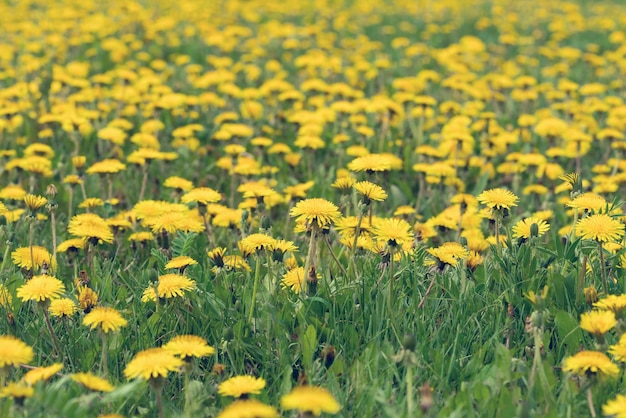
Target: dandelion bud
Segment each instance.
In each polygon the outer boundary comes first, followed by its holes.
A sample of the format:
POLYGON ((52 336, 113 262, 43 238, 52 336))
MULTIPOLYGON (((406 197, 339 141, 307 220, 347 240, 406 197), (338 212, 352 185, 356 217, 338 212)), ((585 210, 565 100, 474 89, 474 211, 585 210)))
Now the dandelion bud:
POLYGON ((539 227, 537 223, 532 223, 530 227, 530 236, 535 238, 539 236, 539 227))
POLYGON ((330 368, 332 365, 334 361, 336 353, 335 349, 332 345, 328 345, 323 348, 321 352, 320 356, 326 368, 330 368))
POLYGON ((588 287, 584 288, 584 294, 586 303, 591 306, 598 301, 598 296, 596 288, 593 285, 588 287))
POLYGON ((429 410, 431 410, 434 405, 434 401, 432 395, 432 390, 429 384, 427 382, 419 388, 420 396, 420 408, 423 414, 427 414, 429 410))
POLYGON ((531 321, 532 325, 536 328, 541 328, 543 325, 543 315, 542 313, 538 311, 534 311, 531 315, 531 321))
POLYGON ((262 216, 261 221, 261 228, 265 230, 269 230, 271 227, 271 221, 270 217, 266 216, 262 216))
POLYGON ((306 280, 307 280, 307 285, 308 293, 311 297, 317 293, 317 289, 318 279, 316 271, 315 266, 311 266, 306 280))
POLYGON ((51 185, 48 185, 46 190, 46 194, 49 198, 54 199, 57 194, 57 190, 55 185, 53 184, 49 184, 51 185))
POLYGON ((417 341, 415 335, 411 333, 408 333, 404 335, 404 337, 402 343, 404 349, 412 352, 415 350, 417 341))

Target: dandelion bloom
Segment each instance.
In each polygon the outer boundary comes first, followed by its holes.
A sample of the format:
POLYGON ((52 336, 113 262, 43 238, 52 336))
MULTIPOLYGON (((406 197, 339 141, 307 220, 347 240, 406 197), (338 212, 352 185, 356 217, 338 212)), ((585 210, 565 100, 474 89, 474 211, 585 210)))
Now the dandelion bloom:
POLYGON ((611 345, 608 352, 613 356, 615 360, 622 362, 626 362, 626 334, 622 334, 618 343, 619 344, 611 345))
POLYGON ((289 394, 285 395, 281 398, 281 407, 287 410, 296 409, 302 412, 312 413, 313 415, 318 416, 323 412, 331 414, 335 414, 339 412, 341 408, 340 404, 336 400, 329 391, 321 387, 307 386, 298 386, 292 390, 289 394))
POLYGON ((14 264, 18 266, 29 270, 33 270, 33 261, 36 269, 41 267, 45 261, 52 270, 56 270, 57 264, 56 262, 46 248, 39 246, 32 246, 32 259, 31 256, 31 247, 21 247, 14 250, 11 254, 11 258, 14 264))
POLYGON ((190 359, 192 357, 204 357, 212 355, 215 353, 215 349, 207 344, 207 342, 201 337, 193 335, 180 335, 171 339, 168 343, 163 346, 163 349, 167 350, 180 357, 184 360, 190 359))
POLYGON ((99 162, 94 163, 86 170, 87 174, 101 174, 99 175, 108 174, 113 174, 123 170, 127 167, 120 161, 116 159, 106 159, 99 162))
POLYGON ((615 315, 612 311, 594 310, 594 311, 583 313, 580 319, 580 327, 595 336, 602 336, 614 327, 617 323, 615 315))
POLYGON ((429 254, 435 258, 439 262, 442 267, 448 265, 455 266, 460 259, 465 259, 469 257, 469 251, 464 247, 462 245, 455 242, 447 242, 436 248, 431 248, 427 250, 429 254))
POLYGON ((563 367, 563 371, 568 371, 580 375, 597 375, 601 377, 608 376, 616 376, 620 370, 604 353, 596 351, 582 351, 565 359, 563 367))
POLYGON ((213 189, 206 187, 200 187, 191 190, 185 194, 181 198, 181 202, 186 203, 196 202, 201 204, 206 205, 217 202, 221 200, 221 194, 213 189))
POLYGON ((37 275, 32 277, 29 281, 17 289, 17 296, 24 301, 33 300, 39 302, 43 302, 58 298, 65 290, 65 286, 61 281, 54 277, 46 275, 37 275))
POLYGON ((353 188, 365 198, 365 204, 368 204, 372 201, 384 201, 388 196, 386 192, 383 188, 376 184, 368 181, 361 181, 354 184, 353 188))
POLYGON ((337 206, 327 200, 320 198, 310 198, 299 202, 291 209, 290 214, 291 216, 303 221, 308 225, 315 223, 320 228, 328 227, 338 219, 339 219, 341 215, 337 206))
POLYGON ((114 236, 111 229, 104 219, 95 214, 89 213, 75 215, 70 221, 68 227, 69 233, 75 236, 87 239, 91 241, 101 241, 110 243, 113 242, 114 236))
POLYGON ((120 312, 113 308, 107 307, 94 307, 83 319, 83 325, 89 326, 93 329, 100 327, 105 334, 111 331, 116 331, 127 325, 127 320, 123 318, 120 312))
POLYGON ((286 272, 283 276, 281 282, 281 287, 285 288, 289 288, 298 294, 303 290, 305 286, 304 275, 304 267, 296 267, 286 272))
POLYGON ((593 306, 600 309, 610 310, 614 312, 616 317, 620 318, 626 308, 626 294, 621 294, 619 295, 609 295, 595 302, 593 306))
POLYGON ((71 316, 79 310, 76 304, 72 299, 66 298, 60 298, 52 300, 48 309, 51 315, 55 317, 67 317, 71 316))
POLYGON ((477 200, 481 203, 493 209, 499 210, 502 209, 509 209, 514 206, 517 206, 517 202, 519 199, 516 195, 509 191, 505 189, 501 188, 495 188, 483 192, 477 196, 477 200))
POLYGON ((22 382, 12 382, 0 389, 0 397, 10 397, 15 399, 18 403, 26 398, 32 397, 34 393, 34 388, 22 382))
POLYGON ((105 392, 109 392, 113 391, 114 387, 110 382, 103 378, 94 375, 90 373, 75 373, 70 376, 72 380, 82 385, 88 389, 94 391, 105 392))
POLYGON ((393 218, 382 219, 375 223, 372 231, 375 237, 380 240, 393 247, 402 246, 406 244, 410 244, 413 240, 412 228, 410 224, 403 219, 393 218))
MULTIPOLYGON (((159 277, 156 291, 159 298, 163 298, 182 297, 186 291, 194 290, 196 287, 196 282, 185 276, 177 274, 166 274, 159 277)), ((144 291, 142 298, 142 302, 152 301, 156 300, 155 287, 151 286, 144 291)))
POLYGON ((80 307, 85 313, 89 313, 93 307, 97 304, 98 298, 97 293, 88 287, 81 287, 79 290, 78 299, 80 307))
POLYGON ((620 395, 613 399, 609 401, 602 407, 602 411, 605 416, 612 416, 616 418, 626 418, 626 395, 620 395))
POLYGON ((4 368, 10 366, 18 367, 20 363, 27 364, 32 360, 34 355, 32 347, 29 346, 18 338, 8 335, 0 335, 0 368, 4 368))
POLYGON ((23 199, 26 205, 31 212, 34 212, 46 205, 47 201, 46 197, 30 194, 26 194, 23 199))
POLYGON ((241 375, 239 376, 235 376, 226 380, 220 384, 218 391, 219 394, 223 396, 231 396, 237 398, 246 398, 251 394, 259 394, 266 387, 266 381, 262 378, 258 378, 251 376, 241 375))
POLYGON ((137 353, 124 369, 124 376, 129 379, 138 378, 142 378, 146 380, 161 377, 165 378, 170 371, 178 371, 180 367, 184 364, 182 360, 174 356, 174 354, 162 348, 151 348, 137 353))
POLYGON ((624 234, 624 224, 618 220, 606 214, 593 214, 578 221, 576 225, 576 234, 584 239, 594 240, 598 242, 602 242, 615 241, 621 238, 624 234))
POLYGON ((175 176, 171 176, 166 179, 163 183, 164 187, 172 188, 187 192, 193 189, 193 183, 186 179, 179 177, 175 176))
POLYGON ((528 217, 518 222, 514 225, 512 229, 514 238, 521 238, 526 239, 530 238, 533 224, 537 225, 537 236, 539 237, 543 235, 548 231, 550 227, 548 223, 542 220, 532 217, 528 217))
POLYGON ((52 365, 45 367, 38 367, 34 369, 30 370, 22 377, 21 381, 31 386, 35 384, 40 381, 46 381, 61 370, 63 369, 63 363, 56 363, 52 365))
POLYGON ((278 418, 279 416, 278 411, 274 408, 270 406, 253 399, 241 399, 243 400, 238 400, 228 405, 216 418, 278 418))
POLYGON ((191 265, 195 265, 199 263, 192 258, 187 256, 179 256, 170 260, 165 266, 166 269, 178 269, 186 267, 191 265))
POLYGON ((273 251, 275 242, 276 240, 272 237, 268 235, 260 233, 254 233, 256 234, 251 234, 243 238, 239 243, 239 247, 243 255, 247 255, 256 253, 258 251, 264 250, 273 251))
POLYGON ((586 192, 581 194, 577 196, 569 202, 567 204, 568 207, 590 211, 599 211, 607 205, 607 201, 601 196, 595 193, 590 192, 586 192))

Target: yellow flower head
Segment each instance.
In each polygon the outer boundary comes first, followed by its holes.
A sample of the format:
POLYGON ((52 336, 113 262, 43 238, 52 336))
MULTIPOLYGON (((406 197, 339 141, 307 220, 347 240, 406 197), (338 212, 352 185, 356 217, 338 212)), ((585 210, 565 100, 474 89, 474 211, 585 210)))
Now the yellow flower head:
POLYGON ((549 224, 542 220, 533 217, 529 217, 519 221, 514 225, 512 229, 514 238, 520 238, 527 239, 531 237, 532 231, 532 225, 537 225, 537 237, 544 235, 549 229, 549 224))
POLYGON ((28 209, 32 212, 34 212, 46 205, 47 201, 46 197, 31 194, 27 194, 23 199, 28 209))
POLYGON ((281 287, 286 288, 291 288, 298 295, 306 286, 304 278, 304 267, 296 267, 286 272, 283 276, 281 282, 281 287))
POLYGON ((191 265, 195 265, 199 263, 190 257, 186 256, 179 256, 170 260, 165 266, 166 269, 178 269, 186 267, 191 265))
POLYGON ((18 338, 8 335, 0 335, 0 368, 2 368, 10 366, 17 367, 21 364, 28 364, 33 358, 34 354, 33 349, 18 338))
POLYGON ((319 228, 324 228, 329 226, 337 220, 341 215, 337 206, 327 200, 320 198, 310 198, 298 202, 295 207, 291 209, 290 214, 291 216, 303 221, 308 225, 316 224, 319 228))
POLYGON ((35 265, 35 269, 40 269, 45 262, 49 266, 51 270, 55 271, 57 266, 56 262, 46 248, 35 245, 31 247, 23 247, 18 248, 11 253, 11 257, 14 263, 18 266, 25 269, 32 270, 33 268, 33 261, 35 265), (32 259, 31 256, 31 249, 32 247, 32 259))
POLYGON ((278 411, 274 408, 270 406, 253 399, 241 399, 233 402, 221 411, 217 418, 240 418, 244 417, 265 418, 278 418, 279 416, 278 411))
POLYGON ((594 240, 598 242, 602 242, 615 241, 621 238, 624 234, 624 224, 618 220, 606 214, 593 214, 579 220, 576 225, 576 235, 581 237, 584 239, 594 240))
POLYGON ((90 373, 77 373, 70 375, 72 380, 82 385, 88 389, 93 391, 106 392, 111 392, 114 388, 112 384, 105 379, 94 375, 90 373))
POLYGON ((400 247, 411 244, 413 240, 412 228, 410 224, 403 219, 395 218, 388 218, 384 219, 380 219, 374 224, 372 232, 377 239, 382 241, 392 247, 400 247))
POLYGON ((580 319, 580 327, 595 336, 602 336, 614 327, 617 323, 614 312, 601 310, 594 310, 594 311, 583 313, 580 319))
POLYGON ((89 213, 81 214, 72 217, 69 223, 68 228, 69 233, 75 236, 88 239, 88 240, 97 242, 101 241, 110 243, 113 242, 114 236, 111 229, 104 219, 95 214, 89 213))
POLYGON ((218 393, 223 396, 231 396, 237 398, 246 397, 251 394, 258 394, 262 392, 260 391, 266 387, 266 381, 262 378, 257 378, 252 376, 243 375, 239 376, 235 376, 221 383, 218 390, 218 393))
POLYGON ((201 337, 193 335, 180 335, 171 339, 168 343, 163 346, 164 349, 169 351, 185 360, 195 357, 204 357, 212 355, 215 353, 215 349, 207 344, 207 342, 201 337))
POLYGON ((71 299, 67 298, 59 298, 51 301, 48 309, 51 315, 55 317, 70 317, 78 311, 78 307, 75 302, 71 299))
POLYGON ((92 328, 90 329, 100 328, 105 333, 112 331, 116 331, 127 325, 127 320, 123 318, 120 312, 113 308, 100 306, 92 309, 83 319, 83 324, 92 328))
MULTIPOLYGON (((185 276, 177 274, 167 274, 159 276, 157 287, 158 297, 167 299, 175 297, 183 297, 186 291, 190 291, 196 289, 196 282, 185 276)), ((144 292, 142 298, 142 302, 155 301, 156 299, 155 290, 153 286, 149 286, 144 292)))
POLYGON ((56 363, 52 365, 47 367, 38 367, 34 369, 30 370, 22 377, 21 381, 31 386, 35 384, 40 381, 46 381, 61 370, 63 369, 63 363, 56 363))
POLYGON ((607 402, 602 408, 603 415, 607 416, 611 416, 617 418, 626 418, 626 395, 619 394, 613 399, 607 402))
POLYGON ((618 375, 620 370, 604 353, 595 351, 582 351, 565 359, 563 367, 563 371, 568 371, 581 376, 586 375, 604 377, 612 377, 618 375))
POLYGON ((160 377, 165 378, 170 371, 178 371, 184 364, 182 360, 177 357, 171 352, 162 348, 152 348, 140 352, 135 355, 133 359, 129 362, 124 370, 124 375, 127 379, 140 378, 147 380, 160 377))
POLYGON ((509 191, 505 189, 501 188, 495 188, 483 192, 477 196, 477 199, 480 203, 484 204, 490 208, 498 210, 503 209, 509 209, 514 206, 517 206, 517 202, 519 199, 516 195, 509 191))
POLYGON ((458 262, 460 260, 468 258, 470 254, 468 250, 460 244, 455 242, 447 242, 436 248, 431 248, 427 250, 429 254, 435 258, 439 262, 440 267, 444 267, 446 265, 455 266, 458 262))
POLYGON ((362 181, 354 184, 353 188, 363 196, 365 200, 365 204, 368 204, 372 201, 383 201, 387 198, 387 194, 383 188, 376 184, 372 183, 368 181, 362 181))
POLYGON ((54 277, 46 275, 38 275, 32 277, 29 281, 17 289, 17 296, 24 301, 33 300, 37 302, 43 302, 58 298, 65 290, 65 286, 61 281, 54 277))
POLYGON ((336 414, 341 410, 341 406, 332 395, 330 392, 323 388, 311 386, 298 386, 292 390, 289 394, 285 395, 281 398, 281 408, 288 410, 296 409, 302 412, 311 413, 316 416, 320 416, 322 412, 330 414, 336 414))

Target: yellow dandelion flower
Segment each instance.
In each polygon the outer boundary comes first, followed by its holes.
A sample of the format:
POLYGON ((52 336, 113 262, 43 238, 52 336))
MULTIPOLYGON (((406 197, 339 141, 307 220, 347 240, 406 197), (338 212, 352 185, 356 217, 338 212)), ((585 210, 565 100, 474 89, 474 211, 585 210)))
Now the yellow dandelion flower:
POLYGON ((393 247, 402 246, 412 243, 414 237, 413 237, 411 225, 403 219, 393 218, 382 219, 375 223, 372 231, 375 237, 393 247))
POLYGON ((603 377, 612 377, 618 375, 620 370, 604 353, 595 351, 581 351, 573 356, 567 357, 564 362, 563 371, 568 371, 581 376, 587 375, 603 377))
POLYGON ((178 269, 186 267, 191 265, 195 265, 199 263, 192 258, 187 256, 179 256, 170 260, 165 266, 166 269, 178 269))
POLYGON ((501 188, 495 188, 483 192, 477 196, 477 200, 481 203, 484 204, 490 208, 498 210, 503 209, 509 209, 514 206, 517 206, 517 202, 519 199, 516 195, 509 191, 505 189, 501 188))
POLYGON ((123 318, 120 312, 113 308, 107 307, 94 307, 83 319, 83 324, 90 327, 91 329, 100 328, 104 333, 108 333, 111 331, 116 331, 127 325, 127 320, 123 318))
POLYGON ((383 201, 387 198, 387 194, 383 188, 376 184, 372 183, 368 181, 361 181, 354 184, 353 188, 364 197, 364 203, 369 204, 373 201, 383 201))
POLYGON ((246 236, 239 242, 239 248, 244 256, 250 255, 262 250, 273 251, 276 240, 272 237, 268 235, 260 233, 257 233, 246 236))
POLYGON ((622 294, 618 295, 609 295, 597 301, 592 305, 596 308, 609 310, 615 313, 616 318, 621 318, 623 313, 626 308, 626 294, 622 294))
POLYGON ((46 205, 47 201, 46 197, 31 194, 27 194, 23 199, 28 209, 32 212, 34 212, 46 205))
POLYGON ((441 268, 446 265, 455 266, 458 262, 460 260, 468 258, 470 254, 468 250, 460 244, 453 242, 447 242, 436 248, 431 248, 426 251, 437 260, 441 268))
POLYGON ((186 179, 179 177, 175 176, 171 176, 166 179, 163 184, 166 187, 176 189, 182 191, 187 192, 193 189, 193 183, 186 179))
POLYGON ((167 350, 180 357, 186 361, 193 357, 205 357, 215 354, 215 349, 207 344, 207 342, 201 337, 193 335, 180 335, 171 339, 168 343, 163 346, 163 349, 167 350))
POLYGON ((34 393, 34 388, 21 382, 11 382, 6 386, 0 389, 0 397, 10 397, 15 399, 17 403, 21 403, 26 398, 32 397, 34 393))
POLYGON ((514 238, 518 238, 527 239, 531 237, 533 225, 537 225, 537 237, 543 236, 549 229, 549 224, 542 220, 532 217, 528 217, 518 222, 514 225, 512 229, 514 238))
POLYGON ((229 396, 237 398, 246 397, 251 394, 259 394, 266 387, 266 381, 262 378, 258 378, 251 376, 241 375, 239 376, 235 376, 226 380, 219 385, 218 393, 223 396, 229 396))
POLYGON ((601 310, 593 310, 593 311, 582 314, 580 320, 580 326, 583 330, 587 331, 596 337, 600 336, 601 337, 614 327, 617 323, 614 312, 601 310))
POLYGON ((290 210, 290 216, 295 217, 299 220, 304 222, 308 225, 315 224, 321 228, 328 227, 338 219, 341 215, 336 205, 322 198, 310 198, 299 202, 290 210))
POLYGON ((0 368, 4 368, 10 366, 17 367, 21 364, 28 364, 33 359, 34 353, 32 348, 21 340, 13 336, 7 335, 0 335, 0 368))
POLYGON ((110 392, 114 390, 114 386, 107 380, 103 378, 97 376, 90 373, 75 373, 70 376, 72 380, 82 385, 86 388, 93 391, 104 392, 110 392))
POLYGON ((32 246, 32 259, 31 256, 31 247, 22 247, 18 248, 11 253, 11 257, 15 265, 25 269, 32 270, 33 268, 33 261, 35 265, 35 269, 40 269, 45 262, 52 271, 56 270, 57 264, 48 250, 40 246, 32 246))
MULTIPOLYGON (((156 292, 158 292, 158 297, 167 299, 175 297, 183 297, 185 292, 193 290, 196 288, 196 283, 187 277, 177 274, 167 274, 159 276, 156 292)), ((142 302, 154 301, 156 300, 155 287, 151 286, 144 291, 142 298, 142 302)))
POLYGON ((51 315, 55 317, 70 317, 78 311, 78 307, 75 302, 71 299, 67 298, 59 298, 51 301, 48 309, 51 315))
POLYGON ((61 281, 54 277, 46 275, 37 275, 32 277, 29 281, 17 289, 17 296, 25 302, 31 300, 38 302, 43 302, 58 298, 65 290, 65 286, 61 281))
POLYGON ((92 309, 96 306, 98 299, 97 293, 88 287, 81 287, 79 290, 78 299, 80 307, 86 314, 90 313, 92 309))
POLYGON ((285 395, 281 398, 281 408, 288 410, 296 409, 305 413, 310 413, 318 417, 322 412, 330 414, 336 414, 341 410, 341 406, 328 390, 320 387, 308 386, 298 386, 292 390, 289 394, 285 395))
POLYGON ((621 238, 624 234, 624 224, 617 220, 607 214, 593 214, 578 221, 575 228, 576 234, 584 239, 594 240, 598 242, 602 242, 615 241, 621 238))
POLYGON ((30 386, 34 385, 40 381, 45 381, 49 379, 63 369, 63 363, 56 363, 52 365, 45 367, 38 367, 34 369, 30 370, 22 377, 21 381, 26 384, 30 386))
POLYGON ((170 352, 162 348, 152 348, 137 353, 124 369, 124 376, 128 379, 141 378, 147 380, 160 377, 165 378, 169 372, 177 371, 184 365, 183 361, 170 352))
POLYGON ((89 213, 76 215, 71 218, 68 227, 69 233, 75 236, 87 239, 92 242, 96 242, 101 241, 109 243, 113 242, 114 236, 111 229, 104 219, 95 214, 89 213))
POLYGON ((286 272, 283 276, 281 282, 281 288, 289 288, 297 294, 301 293, 304 288, 305 290, 306 284, 304 278, 304 267, 296 267, 286 272))
POLYGON ((206 187, 200 187, 191 190, 185 194, 181 198, 181 202, 186 203, 196 202, 201 204, 206 205, 217 202, 221 200, 221 194, 213 189, 206 187))
POLYGON ((613 399, 607 402, 602 408, 603 415, 607 416, 611 416, 615 418, 626 418, 626 395, 619 394, 613 399))
POLYGON ((79 238, 75 238, 64 241, 57 246, 57 252, 62 253, 81 250, 85 248, 86 244, 86 240, 79 238))
POLYGON ((253 399, 241 399, 233 402, 221 411, 217 418, 278 418, 279 416, 278 411, 274 408, 270 406, 253 399))
POLYGON ((610 346, 608 351, 613 357, 617 361, 622 362, 626 362, 626 334, 622 334, 618 343, 610 346))

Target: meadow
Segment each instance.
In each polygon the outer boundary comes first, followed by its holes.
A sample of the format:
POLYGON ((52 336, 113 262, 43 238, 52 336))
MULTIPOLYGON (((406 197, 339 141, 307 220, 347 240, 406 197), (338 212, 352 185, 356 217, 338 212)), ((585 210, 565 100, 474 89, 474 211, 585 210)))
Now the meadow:
POLYGON ((25 0, 0 3, 0 417, 201 417, 246 418, 334 416, 339 417, 626 417, 626 266, 624 198, 626 175, 626 6, 614 1, 418 0, 375 1, 327 0, 106 1, 86 0, 25 0))

